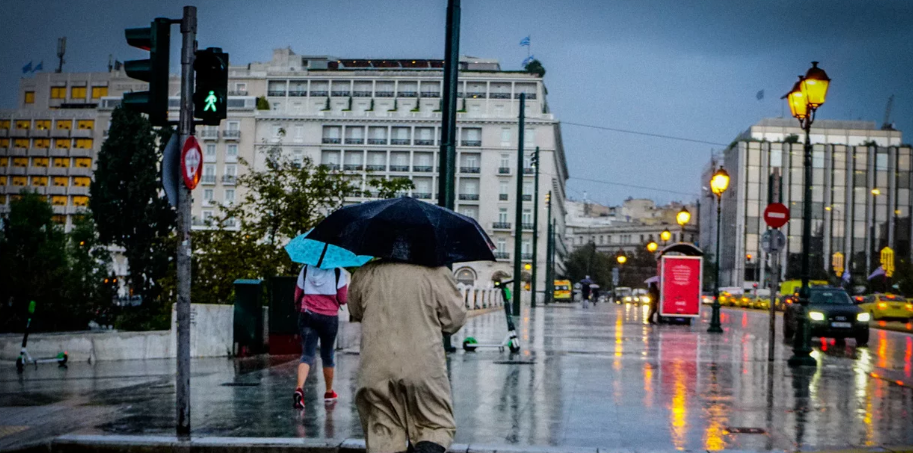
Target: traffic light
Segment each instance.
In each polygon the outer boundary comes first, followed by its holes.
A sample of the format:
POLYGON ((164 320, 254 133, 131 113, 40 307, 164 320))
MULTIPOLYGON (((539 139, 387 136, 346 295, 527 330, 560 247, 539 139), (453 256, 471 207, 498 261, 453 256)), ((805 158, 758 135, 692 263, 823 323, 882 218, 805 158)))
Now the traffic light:
POLYGON ((227 117, 227 99, 229 54, 222 52, 221 48, 210 48, 197 51, 194 64, 196 88, 194 94, 194 117, 200 119, 203 125, 217 125, 227 117))
POLYGON ((532 153, 531 162, 531 166, 534 167, 538 167, 539 163, 539 152, 538 148, 532 153))
POLYGON ((167 125, 169 72, 170 38, 170 31, 171 21, 166 18, 155 18, 150 27, 126 29, 125 34, 128 44, 134 47, 149 51, 149 59, 126 61, 124 65, 126 74, 132 78, 149 82, 149 91, 124 93, 123 98, 123 106, 128 109, 148 114, 151 124, 160 126, 167 125))

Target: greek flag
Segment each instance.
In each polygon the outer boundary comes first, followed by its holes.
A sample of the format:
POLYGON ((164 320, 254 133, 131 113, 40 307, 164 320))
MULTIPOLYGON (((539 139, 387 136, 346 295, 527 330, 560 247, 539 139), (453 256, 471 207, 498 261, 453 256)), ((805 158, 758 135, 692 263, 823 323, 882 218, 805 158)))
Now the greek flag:
POLYGON ((43 61, 36 65, 32 71, 32 72, 36 72, 42 70, 43 68, 43 61))
POLYGON ((756 95, 757 100, 762 100, 764 97, 764 91, 763 89, 759 91, 758 91, 756 95))
POLYGON ((523 61, 521 64, 521 66, 525 67, 527 65, 532 62, 535 58, 535 56, 534 55, 530 55, 530 56, 523 60, 523 61))
POLYGON ((22 68, 22 73, 25 74, 31 72, 32 72, 32 62, 30 61, 29 63, 22 68))
POLYGON ((528 36, 522 39, 521 40, 519 44, 521 46, 530 46, 530 37, 528 36))

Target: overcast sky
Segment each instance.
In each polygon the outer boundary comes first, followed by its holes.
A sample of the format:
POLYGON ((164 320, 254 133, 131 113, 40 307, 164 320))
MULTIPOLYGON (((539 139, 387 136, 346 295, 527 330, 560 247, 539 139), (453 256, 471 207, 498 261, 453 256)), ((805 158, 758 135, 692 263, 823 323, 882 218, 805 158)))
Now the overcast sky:
MULTIPOLYGON (((530 34, 533 54, 545 65, 549 107, 561 121, 690 138, 725 145, 760 118, 790 114, 779 98, 816 59, 833 80, 827 103, 819 111, 819 118, 882 121, 889 95, 896 95, 891 117, 910 143, 913 125, 913 2, 906 0, 849 1, 845 0, 684 1, 676 0, 578 0, 526 1, 462 0, 461 54, 500 59, 503 69, 518 69, 528 50, 517 43, 530 34), (764 90, 764 99, 756 100, 757 91, 764 90)), ((446 0, 384 0, 269 1, 209 0, 198 2, 200 47, 218 46, 230 53, 232 63, 270 60, 272 48, 290 46, 298 54, 327 54, 340 57, 443 58, 446 0)), ((123 28, 145 26, 154 16, 180 17, 183 1, 16 1, 6 0, 0 23, 0 108, 13 108, 22 67, 31 61, 51 72, 56 66, 56 38, 67 36, 66 71, 105 71, 110 53, 120 60, 142 58, 143 53, 126 45, 123 28)), ((570 173, 569 196, 615 204, 630 196, 654 198, 661 202, 694 199, 701 188, 700 171, 716 146, 564 125, 562 130, 570 173), (662 190, 636 188, 618 184, 643 186, 662 190)), ((177 72, 178 39, 173 39, 173 72, 177 72)))

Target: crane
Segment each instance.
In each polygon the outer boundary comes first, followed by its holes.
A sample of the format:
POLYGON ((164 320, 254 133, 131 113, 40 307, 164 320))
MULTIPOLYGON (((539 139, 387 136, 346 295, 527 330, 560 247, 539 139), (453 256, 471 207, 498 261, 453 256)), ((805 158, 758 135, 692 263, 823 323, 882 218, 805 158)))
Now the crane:
POLYGON ((882 130, 895 130, 893 123, 890 122, 890 117, 893 105, 894 95, 892 94, 889 98, 887 102, 883 123, 881 127, 882 130))

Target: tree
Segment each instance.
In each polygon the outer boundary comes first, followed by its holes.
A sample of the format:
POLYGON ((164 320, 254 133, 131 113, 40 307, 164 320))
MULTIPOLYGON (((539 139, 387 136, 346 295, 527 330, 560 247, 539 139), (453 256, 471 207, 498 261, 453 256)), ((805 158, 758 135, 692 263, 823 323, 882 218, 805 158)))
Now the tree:
POLYGON ((529 73, 537 74, 540 78, 545 76, 546 71, 541 62, 537 59, 533 59, 533 60, 526 64, 524 69, 529 73))
POLYGON ((71 268, 67 286, 71 295, 69 307, 79 316, 90 320, 100 317, 104 318, 100 322, 109 321, 108 316, 112 308, 117 286, 116 276, 112 274, 110 265, 111 261, 111 254, 104 245, 100 243, 93 219, 90 214, 74 216, 74 226, 69 235, 68 248, 71 268))
POLYGON ((572 282, 578 282, 588 275, 597 284, 604 288, 609 287, 612 281, 612 268, 615 264, 614 257, 607 254, 598 252, 594 243, 590 242, 585 245, 575 250, 569 254, 566 262, 567 276, 572 282))
POLYGON ((0 331, 21 331, 25 326, 28 302, 36 300, 37 310, 35 329, 40 330, 84 329, 87 319, 81 316, 71 316, 65 282, 68 276, 67 239, 61 227, 53 222, 53 209, 44 196, 24 189, 20 196, 11 202, 8 217, 4 220, 0 248, 0 302, 0 331))
POLYGON ((789 134, 788 136, 784 138, 783 143, 787 143, 794 144, 799 143, 800 137, 796 134, 789 134))
POLYGON ((634 252, 627 254, 627 261, 621 268, 619 286, 623 286, 635 288, 642 288, 646 287, 645 281, 649 278, 657 275, 657 261, 653 253, 648 251, 645 247, 641 246, 636 248, 634 252))
MULTIPOLYGON (((136 319, 137 324, 121 327, 138 328, 166 328, 170 322, 170 310, 174 294, 163 293, 162 281, 173 272, 175 212, 160 194, 161 183, 159 171, 162 150, 156 147, 156 136, 149 122, 139 114, 118 107, 113 113, 109 135, 98 155, 95 179, 90 188, 90 206, 101 243, 123 247, 129 266, 128 282, 134 294, 141 296, 144 315, 136 319)), ((160 131, 159 140, 163 147, 172 132, 170 128, 160 131)))
POLYGON ((367 184, 374 189, 369 191, 376 195, 376 198, 388 199, 406 195, 408 191, 415 188, 413 181, 408 178, 400 177, 388 180, 384 179, 370 179, 367 184))

